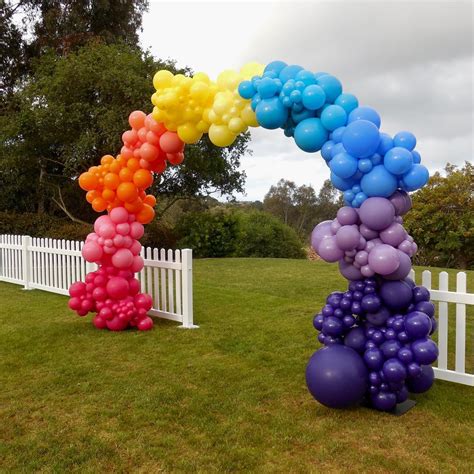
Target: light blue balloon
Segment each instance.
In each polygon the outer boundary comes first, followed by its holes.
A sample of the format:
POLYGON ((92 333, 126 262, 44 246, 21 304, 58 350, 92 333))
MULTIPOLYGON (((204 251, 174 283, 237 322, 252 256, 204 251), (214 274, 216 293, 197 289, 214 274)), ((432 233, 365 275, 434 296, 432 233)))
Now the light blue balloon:
POLYGON ((314 152, 320 150, 323 145, 328 139, 328 133, 321 123, 320 119, 316 118, 310 118, 303 120, 295 127, 294 138, 298 147, 307 152, 314 152))
POLYGON ((334 130, 331 135, 331 139, 336 143, 338 143, 342 142, 342 136, 345 130, 345 127, 343 126, 334 130))
POLYGON ((317 79, 322 76, 330 74, 326 72, 317 72, 315 73, 314 74, 315 78, 317 79))
POLYGON ((415 150, 414 150, 410 153, 412 153, 413 161, 414 164, 420 164, 421 162, 421 155, 415 150))
POLYGON ((302 110, 298 112, 296 111, 291 111, 291 116, 293 120, 296 124, 300 122, 305 119, 315 117, 315 111, 305 109, 302 110))
POLYGON ((358 192, 355 196, 353 204, 353 207, 359 208, 361 205, 368 197, 365 193, 361 192, 358 192))
POLYGON ((314 75, 311 71, 305 70, 300 70, 295 77, 296 82, 297 81, 302 81, 306 86, 309 85, 316 84, 316 79, 314 75))
POLYGON ((346 112, 346 114, 350 114, 354 109, 358 107, 358 99, 352 94, 346 93, 342 93, 336 98, 335 103, 337 105, 341 106, 346 112))
POLYGON ((373 166, 375 166, 381 164, 383 161, 383 159, 381 155, 377 153, 376 153, 370 158, 373 166))
POLYGON ((406 149, 401 147, 396 146, 388 151, 385 155, 384 160, 384 165, 389 172, 397 176, 401 176, 410 170, 413 164, 413 160, 412 153, 406 149))
POLYGON ((322 87, 326 95, 326 101, 333 104, 336 99, 342 92, 342 85, 338 79, 332 75, 326 74, 327 75, 322 75, 317 78, 317 84, 322 87))
POLYGON ((252 99, 256 91, 251 81, 246 80, 241 82, 238 87, 238 91, 240 96, 245 99, 252 99))
POLYGON ((265 67, 264 72, 266 72, 271 71, 277 73, 275 74, 280 74, 280 73, 287 65, 286 63, 282 61, 277 60, 270 63, 265 67))
POLYGON ((264 77, 260 82, 257 89, 262 99, 267 99, 271 98, 276 95, 278 91, 278 87, 274 80, 268 77, 264 77))
POLYGON ((406 131, 402 131, 397 133, 394 137, 393 141, 395 147, 401 147, 405 148, 410 151, 414 150, 414 149, 416 145, 416 137, 410 132, 406 131))
POLYGON ((329 162, 332 158, 332 150, 335 145, 335 143, 331 140, 327 140, 324 144, 321 149, 321 154, 323 158, 326 162, 329 162))
POLYGON ((339 177, 345 179, 352 177, 357 171, 358 164, 356 159, 347 153, 338 153, 330 162, 330 168, 333 173, 339 177))
POLYGON ((258 105, 261 101, 262 100, 259 94, 257 92, 252 99, 251 103, 251 107, 254 112, 255 112, 258 105))
POLYGON ((340 153, 345 153, 346 151, 342 143, 341 142, 334 144, 332 151, 332 157, 333 157, 340 153))
POLYGON ((356 194, 360 192, 361 192, 361 188, 360 185, 356 184, 352 186, 352 189, 351 187, 353 193, 356 194))
POLYGON ((372 161, 370 159, 364 158, 366 159, 360 159, 358 163, 358 169, 363 173, 368 173, 373 167, 372 161))
POLYGON ((373 155, 379 144, 380 137, 378 128, 371 122, 366 120, 356 120, 347 125, 342 137, 342 142, 348 153, 359 158, 364 158, 373 155))
POLYGON ((429 178, 429 174, 428 170, 424 165, 418 164, 414 164, 408 172, 403 176, 402 180, 404 187, 405 191, 414 191, 424 186, 428 182, 429 178))
POLYGON ((291 99, 293 103, 301 103, 302 101, 302 94, 300 90, 293 90, 290 95, 290 99, 291 99))
POLYGON ((279 73, 279 79, 284 83, 290 79, 294 79, 299 71, 303 70, 302 66, 296 65, 291 65, 284 67, 279 73))
POLYGON ((380 142, 376 152, 383 156, 394 146, 392 137, 386 133, 380 133, 380 142))
POLYGON ((288 109, 285 108, 277 96, 270 99, 261 99, 256 108, 256 117, 259 124, 263 127, 269 129, 275 129, 283 126, 286 122, 288 118, 288 109))
POLYGON ((293 103, 289 97, 286 96, 281 99, 283 105, 288 108, 291 108, 293 103))
POLYGON ((324 127, 329 130, 332 131, 344 126, 347 121, 347 115, 345 111, 341 106, 337 105, 331 105, 326 107, 321 114, 321 121, 324 127))
POLYGON ((360 183, 362 191, 369 197, 388 197, 395 192, 398 183, 396 177, 392 174, 382 165, 377 165, 368 173, 363 176, 360 183))
POLYGON ((302 103, 292 103, 292 110, 295 112, 302 112, 304 109, 304 107, 302 103))
POLYGON ((341 191, 346 191, 351 189, 354 183, 354 179, 344 179, 339 177, 333 173, 331 171, 330 178, 331 182, 335 188, 336 188, 341 191))
POLYGON ((295 83, 295 87, 298 91, 302 92, 305 89, 306 85, 303 81, 298 81, 298 79, 295 83))
POLYGON ((326 95, 323 89, 318 85, 314 84, 306 87, 305 88, 302 94, 302 100, 304 107, 310 110, 317 110, 323 106, 326 100, 326 95))
POLYGON ((363 107, 358 107, 350 112, 348 119, 348 123, 350 123, 359 120, 366 120, 375 124, 380 129, 381 120, 380 116, 376 110, 370 107, 362 106, 363 107))
POLYGON ((266 77, 274 79, 278 77, 278 74, 276 72, 272 71, 267 71, 265 72, 264 72, 262 77, 266 77))
POLYGON ((354 200, 355 196, 352 190, 346 190, 348 191, 344 191, 344 199, 347 204, 351 205, 352 201, 354 200))
POLYGON ((290 80, 284 83, 283 82, 282 90, 285 95, 289 96, 291 93, 295 88, 295 82, 292 80, 290 80))

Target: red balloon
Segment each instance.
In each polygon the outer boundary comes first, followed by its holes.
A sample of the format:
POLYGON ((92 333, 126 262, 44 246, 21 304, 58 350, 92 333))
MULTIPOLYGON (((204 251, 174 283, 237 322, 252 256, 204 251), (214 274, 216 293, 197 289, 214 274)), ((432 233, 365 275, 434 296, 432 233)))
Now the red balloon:
POLYGON ((160 146, 162 150, 166 153, 177 153, 182 152, 184 148, 184 144, 175 132, 166 131, 160 138, 160 146))
POLYGON ((111 298, 118 299, 124 299, 127 295, 129 290, 129 286, 128 282, 125 278, 121 277, 112 277, 107 284, 106 288, 108 294, 111 298))
POLYGON ((139 129, 144 126, 146 115, 144 112, 140 111, 137 110, 130 113, 129 118, 129 123, 131 127, 135 129, 139 129))
POLYGON ((138 133, 134 130, 128 130, 122 134, 122 139, 125 145, 133 145, 137 142, 138 138, 138 133))
POLYGON ((151 144, 147 143, 145 143, 141 146, 140 151, 140 157, 145 160, 151 162, 157 159, 159 155, 159 149, 155 146, 151 144))

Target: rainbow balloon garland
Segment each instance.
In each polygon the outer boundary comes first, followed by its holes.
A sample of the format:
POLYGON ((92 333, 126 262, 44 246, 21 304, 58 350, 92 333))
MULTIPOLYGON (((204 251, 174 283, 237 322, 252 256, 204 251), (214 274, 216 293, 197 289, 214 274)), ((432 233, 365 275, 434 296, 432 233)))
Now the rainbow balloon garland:
POLYGON ((433 382, 432 364, 438 356, 437 346, 429 337, 435 330, 434 308, 427 289, 417 285, 408 277, 417 245, 403 227, 403 216, 412 207, 409 193, 427 184, 429 174, 415 148, 417 139, 411 132, 402 131, 393 136, 380 132, 381 118, 374 108, 361 106, 354 95, 344 92, 339 79, 325 72, 314 72, 276 60, 268 65, 249 63, 239 71, 225 70, 214 83, 204 72, 190 77, 161 70, 154 75, 153 112, 148 115, 137 110, 128 116, 131 129, 122 134, 123 146, 117 156, 108 155, 80 176, 79 183, 94 211, 108 213, 98 218, 81 251, 86 260, 98 264, 98 270, 87 274, 85 282, 76 282, 70 288, 69 306, 81 316, 95 311, 94 326, 117 331, 131 326, 143 330, 151 329, 154 321, 146 315, 152 305, 151 296, 140 293, 140 285, 134 275, 144 267, 139 240, 154 215, 155 197, 145 192, 153 183, 153 175, 163 173, 168 165, 178 165, 184 160, 184 145, 198 142, 205 133, 215 146, 226 147, 250 127, 283 129, 285 136, 292 137, 299 148, 309 153, 320 151, 330 171, 331 183, 343 193, 345 203, 334 220, 318 223, 311 236, 312 246, 326 262, 337 262, 341 273, 349 282, 346 292, 332 292, 313 322, 323 348, 315 352, 308 363, 306 374, 308 388, 316 399, 327 406, 336 408, 349 406, 366 399, 377 409, 388 411, 407 399, 409 392, 419 393, 428 390, 433 382))

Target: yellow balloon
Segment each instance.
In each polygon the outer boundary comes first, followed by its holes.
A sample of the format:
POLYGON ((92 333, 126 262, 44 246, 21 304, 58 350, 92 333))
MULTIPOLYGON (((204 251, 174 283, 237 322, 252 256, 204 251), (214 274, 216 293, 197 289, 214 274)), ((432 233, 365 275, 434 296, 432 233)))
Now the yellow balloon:
POLYGON ((228 123, 228 127, 231 132, 237 135, 238 134, 245 132, 247 130, 247 126, 244 121, 240 118, 238 117, 233 117, 228 123))
POLYGON ((201 101, 205 101, 208 97, 210 92, 207 84, 203 82, 199 81, 197 83, 195 80, 190 89, 190 96, 195 99, 201 101))
POLYGON ((248 103, 243 109, 240 115, 240 116, 245 123, 247 125, 253 127, 258 127, 259 125, 257 121, 255 113, 252 109, 250 103, 248 103))
POLYGON ((208 133, 208 131, 210 126, 211 125, 203 120, 202 120, 198 122, 196 126, 197 130, 198 130, 203 133, 208 133))
POLYGON ((174 76, 173 75, 170 71, 166 70, 160 70, 154 75, 153 82, 154 86, 156 90, 171 86, 172 81, 174 76))
POLYGON ((197 142, 202 138, 202 134, 193 124, 189 123, 185 123, 184 125, 180 125, 177 129, 177 133, 180 139, 184 142, 188 144, 192 144, 197 142))
POLYGON ((246 64, 240 69, 240 73, 244 78, 245 79, 250 79, 254 76, 257 75, 262 76, 264 71, 265 66, 262 64, 255 62, 251 62, 246 64))
POLYGON ((236 135, 229 130, 227 126, 221 125, 212 124, 209 129, 209 138, 212 143, 220 147, 226 147, 232 144, 236 138, 236 135))
POLYGON ((228 89, 229 90, 234 90, 238 85, 240 81, 239 75, 236 71, 232 70, 225 70, 219 74, 217 80, 217 84, 220 90, 224 90, 228 89))
POLYGON ((202 72, 198 72, 193 76, 193 80, 196 81, 202 82, 206 84, 210 84, 210 82, 211 82, 209 77, 206 73, 202 72))

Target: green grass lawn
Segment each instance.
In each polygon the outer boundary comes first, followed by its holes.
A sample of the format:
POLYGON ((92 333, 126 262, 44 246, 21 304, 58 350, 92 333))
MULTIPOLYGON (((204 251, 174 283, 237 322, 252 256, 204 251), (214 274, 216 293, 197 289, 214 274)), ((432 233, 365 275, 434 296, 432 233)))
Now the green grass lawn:
MULTIPOLYGON (((63 471, 92 472, 103 471, 132 472, 256 472, 473 472, 474 393, 471 387, 438 381, 428 393, 417 396, 418 406, 400 418, 366 409, 330 410, 315 402, 307 391, 304 378, 306 362, 317 347, 316 334, 312 327, 312 315, 321 307, 328 293, 346 286, 334 265, 302 260, 225 259, 195 261, 194 271, 196 331, 179 329, 175 323, 158 320, 152 333, 97 331, 88 317, 80 319, 67 309, 65 297, 39 291, 22 291, 19 286, 0 283, 0 472, 63 471)), ((472 311, 468 336, 472 339, 472 311)), ((472 291, 473 272, 468 276, 472 291)), ((468 357, 472 364, 472 345, 468 357)))

